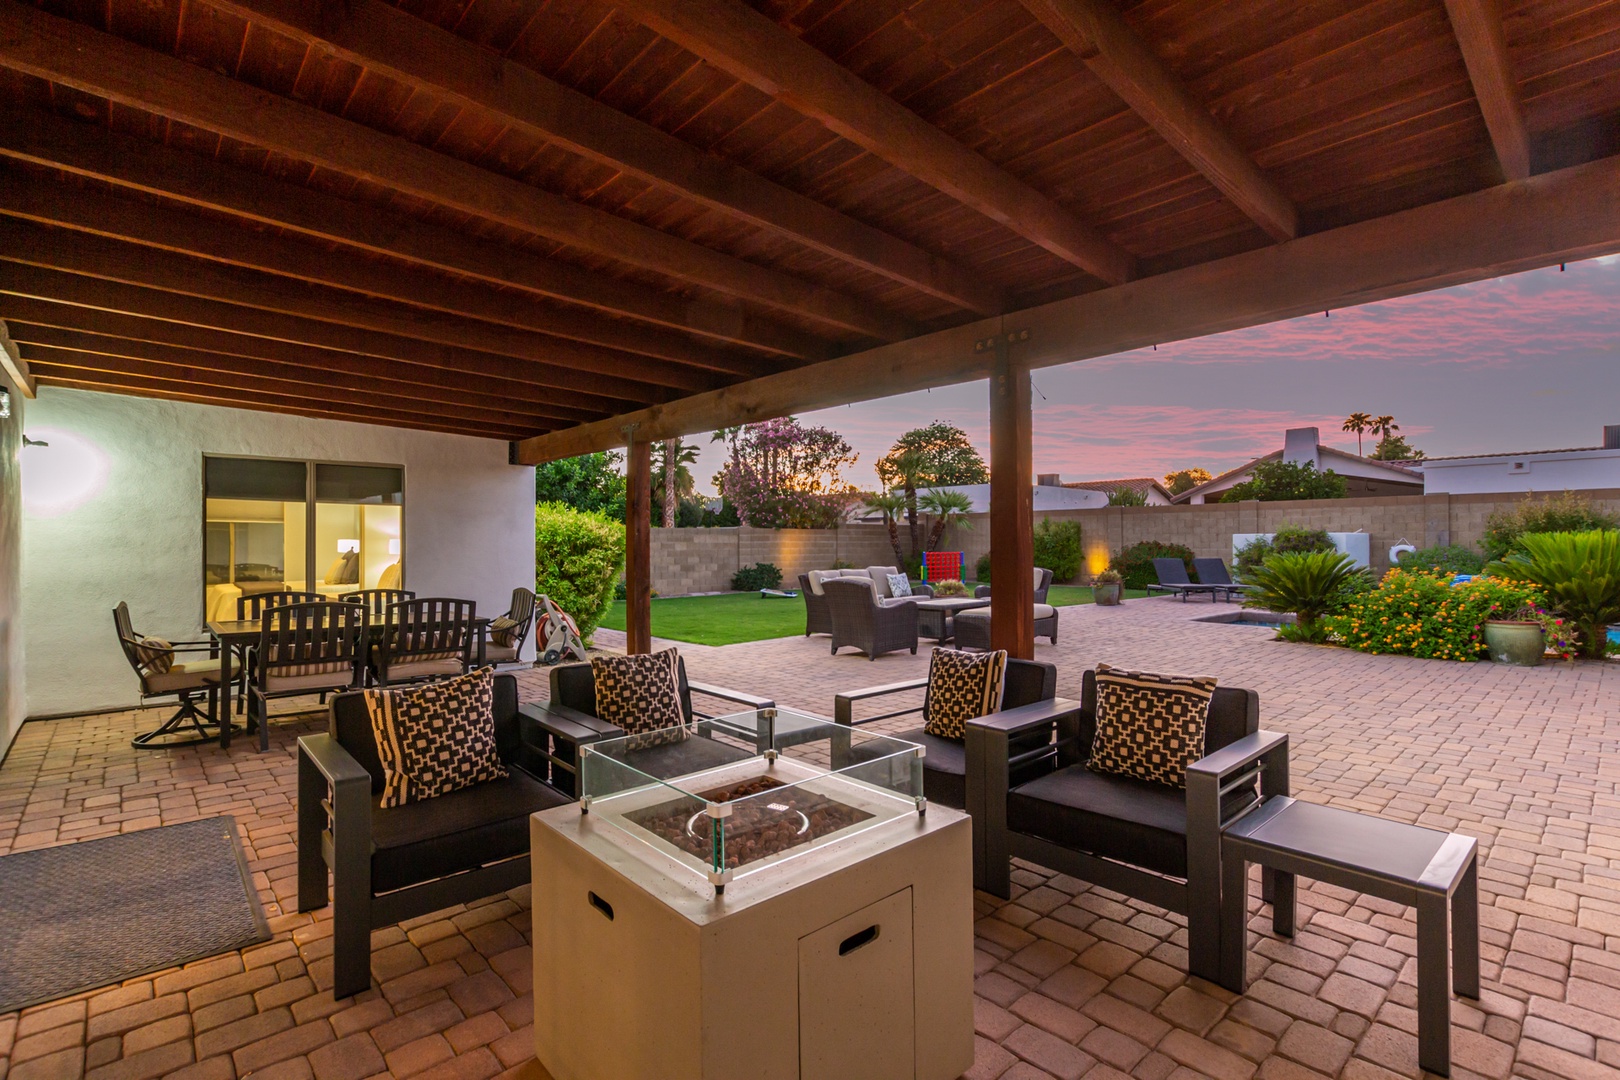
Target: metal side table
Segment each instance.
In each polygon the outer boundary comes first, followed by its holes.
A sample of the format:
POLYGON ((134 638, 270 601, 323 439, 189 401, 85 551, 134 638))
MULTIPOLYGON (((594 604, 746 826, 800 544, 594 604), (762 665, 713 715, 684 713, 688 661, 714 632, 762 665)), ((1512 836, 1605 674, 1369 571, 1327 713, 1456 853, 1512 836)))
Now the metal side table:
POLYGON ((1277 796, 1224 831, 1221 850, 1222 888, 1221 983, 1240 992, 1245 982, 1248 862, 1276 871, 1272 922, 1277 935, 1293 936, 1296 874, 1417 908, 1419 1067, 1443 1075, 1450 1075, 1450 1000, 1454 982, 1457 994, 1479 998, 1479 947, 1476 842, 1473 838, 1277 796))

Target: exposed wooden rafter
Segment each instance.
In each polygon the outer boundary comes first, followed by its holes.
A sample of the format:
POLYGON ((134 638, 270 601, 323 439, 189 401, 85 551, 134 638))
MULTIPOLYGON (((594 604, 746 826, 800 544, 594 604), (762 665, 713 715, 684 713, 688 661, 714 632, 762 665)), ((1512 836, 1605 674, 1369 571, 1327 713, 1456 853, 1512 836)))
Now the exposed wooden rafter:
POLYGON ((616 0, 614 6, 695 54, 819 122, 873 154, 996 221, 1111 285, 1134 277, 1134 261, 1129 254, 1043 194, 954 139, 740 0, 616 0))
POLYGON ((1620 156, 1504 185, 1008 315, 967 325, 525 441, 518 447, 517 460, 533 464, 617 446, 627 424, 650 441, 801 411, 989 377, 995 352, 982 342, 1009 331, 1030 336, 1013 347, 1017 361, 1030 368, 1055 365, 1498 276, 1566 261, 1620 252, 1620 156))
POLYGON ((1299 232, 1297 207, 1229 136, 1205 108, 1126 23, 1111 0, 1022 0, 1023 5, 1084 61, 1089 68, 1216 187, 1275 240, 1292 239, 1299 232))
POLYGON ((1498 159, 1508 180, 1523 180, 1531 174, 1529 144, 1520 89, 1512 70, 1503 29, 1500 6, 1497 0, 1445 0, 1445 5, 1498 159))
POLYGON ((399 192, 686 282, 815 320, 837 330, 893 341, 915 332, 909 321, 876 305, 766 267, 752 264, 431 150, 408 141, 276 95, 11 0, 0 0, 0 65, 349 175, 388 186, 399 192))
POLYGON ((998 314, 1003 302, 998 290, 959 266, 728 162, 704 153, 681 140, 381 0, 354 0, 339 6, 312 0, 207 0, 213 6, 432 95, 496 116, 514 127, 827 254, 981 314, 998 314))
POLYGON ((690 299, 614 279, 524 251, 236 168, 211 159, 45 112, 20 109, 0 116, 0 156, 44 165, 377 254, 454 273, 717 340, 799 358, 824 359, 830 354, 821 341, 754 316, 734 305, 690 299))

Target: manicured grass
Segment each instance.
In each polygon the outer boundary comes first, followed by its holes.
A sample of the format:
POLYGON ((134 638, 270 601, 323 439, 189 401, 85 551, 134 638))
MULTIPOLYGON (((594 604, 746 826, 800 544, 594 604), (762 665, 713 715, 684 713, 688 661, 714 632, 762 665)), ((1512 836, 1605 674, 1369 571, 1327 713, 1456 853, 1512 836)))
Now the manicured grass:
MULTIPOLYGON (((652 601, 652 631, 655 636, 670 640, 709 645, 724 645, 804 634, 805 618, 803 599, 763 599, 756 593, 727 593, 707 596, 656 598, 652 601)), ((1082 587, 1054 586, 1049 589, 1049 600, 1055 607, 1092 603, 1091 589, 1082 587)), ((625 603, 620 601, 612 604, 601 621, 602 627, 618 630, 625 629, 625 603)), ((1127 597, 1146 596, 1145 592, 1127 591, 1127 597)))

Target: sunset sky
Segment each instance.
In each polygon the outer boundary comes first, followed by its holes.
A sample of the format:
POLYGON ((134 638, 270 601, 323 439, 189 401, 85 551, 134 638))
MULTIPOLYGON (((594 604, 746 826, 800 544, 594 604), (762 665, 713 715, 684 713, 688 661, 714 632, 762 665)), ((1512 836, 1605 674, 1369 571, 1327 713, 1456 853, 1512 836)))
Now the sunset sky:
MULTIPOLYGON (((1325 443, 1355 451, 1355 437, 1338 429, 1350 411, 1393 414, 1411 443, 1432 456, 1599 445, 1604 423, 1620 424, 1620 258, 1610 257, 1412 296, 1214 336, 1036 371, 1034 462, 1036 473, 1059 472, 1066 481, 1155 475, 1197 465, 1216 473, 1278 448, 1288 427, 1318 425, 1325 443)), ((939 418, 964 428, 988 458, 987 384, 981 382, 802 414, 803 423, 827 425, 847 437, 860 456, 845 478, 864 489, 876 487, 873 464, 903 431, 939 418)), ((713 493, 712 476, 723 460, 719 446, 698 435, 701 458, 694 471, 700 491, 713 493)))

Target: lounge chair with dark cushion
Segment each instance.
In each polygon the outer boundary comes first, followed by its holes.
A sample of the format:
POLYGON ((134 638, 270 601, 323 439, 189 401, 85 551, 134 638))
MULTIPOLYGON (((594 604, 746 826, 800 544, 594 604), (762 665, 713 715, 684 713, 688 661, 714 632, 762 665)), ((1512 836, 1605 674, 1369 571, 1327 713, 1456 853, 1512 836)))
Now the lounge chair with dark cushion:
POLYGON ((1153 563, 1158 584, 1147 586, 1148 592, 1167 592, 1180 596, 1184 602, 1192 594, 1209 594, 1213 602, 1218 599, 1218 588, 1213 585, 1193 583, 1188 574, 1186 565, 1181 558, 1154 558, 1153 563))
MULTIPOLYGON (((964 743, 928 733, 928 678, 920 678, 841 693, 834 698, 834 718, 837 723, 855 726, 917 714, 921 722, 917 727, 883 734, 924 746, 924 793, 928 799, 958 810, 966 807, 966 760, 964 743), (919 689, 925 693, 921 704, 858 719, 853 718, 857 704, 919 689)), ((1079 708, 1077 703, 1055 699, 1056 667, 1049 663, 1008 658, 1005 672, 1000 715, 1016 714, 1029 722, 1058 710, 1079 708)), ((1040 733, 1035 739, 1049 742, 1047 733, 1040 733)))
POLYGON ((831 652, 834 656, 841 647, 853 647, 865 652, 871 661, 881 654, 907 648, 914 656, 918 647, 918 612, 915 602, 908 598, 881 600, 874 594, 869 579, 836 579, 824 582, 831 618, 831 652))
MULTIPOLYGON (((562 736, 543 746, 552 784, 572 797, 578 794, 578 748, 587 742, 620 737, 625 731, 599 718, 594 674, 589 662, 554 666, 550 671, 550 701, 523 705, 524 714, 542 722, 542 735, 562 736)), ((750 756, 718 741, 699 737, 646 751, 638 759, 638 765, 671 777, 750 756)), ((726 713, 774 708, 774 700, 687 679, 683 658, 677 660, 677 679, 684 724, 714 717, 694 709, 693 694, 740 706, 726 713)))
POLYGON ((519 713, 516 677, 503 673, 493 677, 493 713, 498 754, 509 776, 390 809, 379 806, 385 778, 363 692, 339 693, 330 703, 328 733, 298 739, 298 910, 311 912, 329 903, 327 874, 330 868, 334 947, 334 997, 343 998, 370 986, 370 932, 448 906, 512 889, 530 881, 529 815, 570 801, 571 796, 538 779, 547 769, 545 742, 535 720, 519 713))
MULTIPOLYGON (((1034 571, 1035 580, 1034 603, 1044 605, 1048 603, 1048 592, 1053 580, 1053 572, 1049 569, 1036 567, 1034 571)), ((990 598, 992 594, 992 585, 976 585, 974 594, 975 598, 990 598)))
POLYGON ((1200 584, 1209 585, 1217 589, 1217 596, 1222 590, 1229 601, 1235 596, 1241 599, 1245 592, 1254 586, 1240 584, 1234 581, 1225 562, 1219 558, 1194 558, 1194 568, 1200 584))
POLYGON ((997 714, 967 723, 967 805, 975 827, 976 886, 1003 898, 1010 894, 1009 859, 1020 858, 1188 916, 1190 973, 1217 983, 1220 977, 1220 831, 1269 796, 1288 794, 1287 735, 1259 730, 1259 697, 1251 690, 1217 687, 1210 702, 1202 757, 1188 767, 1185 790, 1087 768, 1096 729, 1097 692, 1095 671, 1085 672, 1079 710, 1027 719, 1014 712, 997 714))

